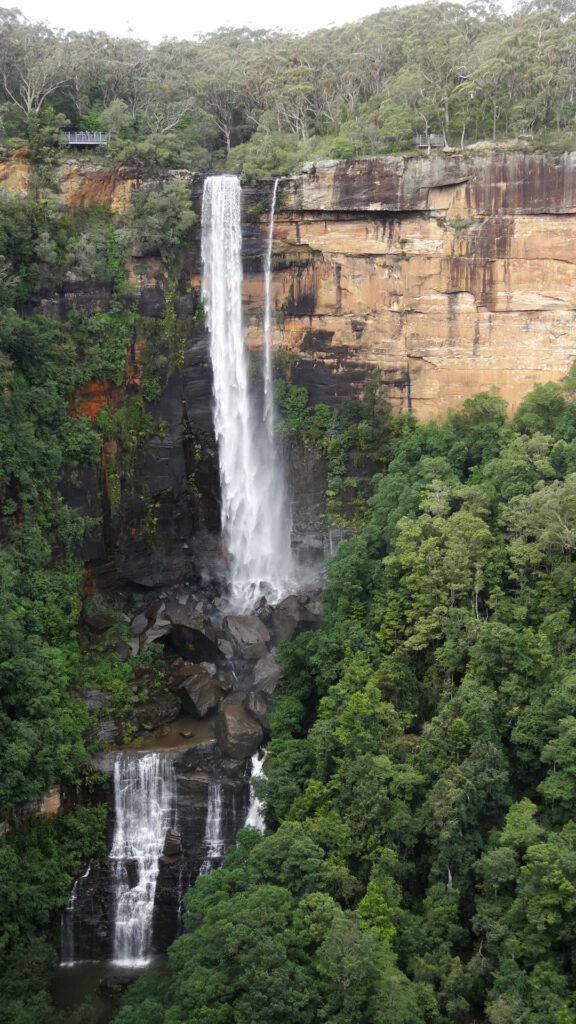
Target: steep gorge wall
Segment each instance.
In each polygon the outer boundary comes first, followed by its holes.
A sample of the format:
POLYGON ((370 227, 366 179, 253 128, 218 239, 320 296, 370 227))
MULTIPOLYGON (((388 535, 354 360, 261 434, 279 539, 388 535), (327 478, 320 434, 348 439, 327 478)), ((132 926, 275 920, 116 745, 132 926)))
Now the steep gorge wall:
MULTIPOLYGON (((315 400, 334 401, 362 387, 371 368, 380 369, 396 409, 411 409, 419 419, 448 410, 479 391, 496 386, 513 409, 534 384, 562 377, 576 357, 576 153, 554 156, 496 152, 471 155, 439 155, 414 159, 391 157, 320 163, 281 183, 274 247, 276 270, 272 287, 275 311, 274 344, 297 355, 292 380, 306 384, 315 400)), ((248 273, 245 285, 250 344, 259 345, 262 290, 259 276, 248 273)))
MULTIPOLYGON (((551 156, 493 151, 417 158, 387 157, 315 164, 280 182, 274 236, 273 345, 291 357, 283 361, 293 382, 307 386, 313 402, 333 403, 362 391, 373 368, 380 371, 396 410, 411 409, 419 419, 441 413, 481 390, 496 386, 513 409, 536 382, 561 378, 576 357, 576 154, 551 156)), ((124 386, 95 382, 71 397, 71 413, 94 415, 105 403, 117 408, 126 394, 140 391, 146 326, 165 317, 170 287, 183 343, 180 362, 166 377, 160 397, 147 407, 158 427, 139 452, 129 476, 110 484, 119 453, 114 443, 106 445, 98 475, 86 471, 64 485, 65 497, 82 512, 98 517, 102 525, 87 545, 83 555, 97 567, 101 585, 112 586, 124 580, 150 587, 185 578, 207 560, 217 573, 222 556, 218 541, 218 482, 211 412, 211 373, 206 330, 190 324, 200 285, 200 219, 173 277, 157 255, 134 253, 127 265, 141 322, 129 347, 124 386)), ((55 168, 56 200, 64 210, 102 202, 123 216, 129 208, 131 192, 143 183, 133 172, 68 158, 55 168)), ((271 183, 244 189, 244 306, 248 344, 255 350, 261 349, 264 297, 262 259, 267 237, 271 183)), ((40 301, 40 312, 65 320, 72 309, 105 310, 110 299, 105 286, 73 279, 55 295, 48 290, 40 301)), ((291 460, 296 521, 313 533, 314 510, 324 497, 322 474, 311 470, 300 455, 291 460)), ((34 190, 34 175, 23 154, 0 164, 0 185, 20 193, 34 190)), ((199 215, 203 177, 187 171, 169 171, 157 179, 185 181, 199 215)))

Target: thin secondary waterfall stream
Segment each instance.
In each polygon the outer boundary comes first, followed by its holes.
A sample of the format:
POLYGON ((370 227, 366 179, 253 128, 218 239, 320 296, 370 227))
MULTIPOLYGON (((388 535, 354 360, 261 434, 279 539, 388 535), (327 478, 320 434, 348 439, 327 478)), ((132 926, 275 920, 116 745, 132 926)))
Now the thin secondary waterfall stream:
MULTIPOLYGON (((272 406, 271 355, 265 377, 268 393, 263 418, 256 417, 249 383, 248 362, 242 327, 242 263, 241 190, 239 180, 234 176, 207 177, 204 186, 202 212, 203 297, 210 331, 210 348, 213 371, 214 421, 218 446, 221 492, 221 526, 228 562, 228 576, 233 606, 242 611, 248 611, 262 594, 274 602, 288 591, 293 574, 290 540, 291 522, 287 508, 283 470, 274 442, 270 419, 272 406)), ((267 313, 264 322, 270 323, 270 289, 268 285, 267 313)))
POLYGON ((208 874, 211 870, 219 864, 224 852, 223 819, 222 784, 218 778, 209 780, 208 793, 208 803, 206 825, 204 840, 205 848, 205 858, 199 870, 200 875, 208 874))
POLYGON ((273 443, 275 416, 272 355, 272 308, 271 291, 272 279, 272 257, 276 203, 279 180, 277 177, 274 181, 270 210, 267 246, 264 259, 264 282, 265 300, 263 322, 264 344, 264 420, 267 432, 271 442, 273 443))
POLYGON ((159 861, 167 830, 175 826, 175 774, 172 759, 155 752, 143 756, 121 755, 116 759, 114 771, 115 803, 115 817, 114 836, 110 858, 117 890, 113 946, 113 960, 119 966, 137 967, 146 965, 152 957, 152 925, 159 861))

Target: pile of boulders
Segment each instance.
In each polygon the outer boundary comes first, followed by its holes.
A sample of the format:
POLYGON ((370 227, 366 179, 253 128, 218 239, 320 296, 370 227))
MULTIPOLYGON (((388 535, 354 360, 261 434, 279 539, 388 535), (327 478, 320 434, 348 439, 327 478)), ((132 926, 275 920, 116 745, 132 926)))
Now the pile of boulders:
MULTIPOLYGON (((214 740, 197 746, 188 766, 204 771, 225 760, 239 764, 252 755, 265 741, 269 732, 270 700, 283 675, 274 655, 280 642, 318 625, 322 606, 318 594, 290 595, 274 606, 262 599, 252 614, 236 614, 228 611, 224 599, 217 597, 212 601, 185 586, 157 594, 125 596, 120 616, 126 627, 121 638, 111 642, 119 657, 130 658, 160 642, 164 649, 167 671, 166 681, 160 689, 152 685, 149 670, 139 668, 134 676, 132 724, 138 729, 155 729, 187 713, 198 719, 210 719, 214 728, 214 740)), ((85 619, 93 632, 101 632, 111 624, 110 614, 92 609, 91 620, 85 619)), ((111 720, 100 723, 100 739, 119 743, 120 725, 111 720)))

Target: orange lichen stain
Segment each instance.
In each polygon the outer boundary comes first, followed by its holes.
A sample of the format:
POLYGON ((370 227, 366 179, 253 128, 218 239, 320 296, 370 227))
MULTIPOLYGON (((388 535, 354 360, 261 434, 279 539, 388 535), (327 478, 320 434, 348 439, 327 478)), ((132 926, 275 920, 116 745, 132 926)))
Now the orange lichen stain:
POLYGON ((101 408, 107 406, 113 409, 119 408, 122 403, 124 389, 107 382, 91 381, 86 385, 72 393, 69 397, 70 414, 73 418, 81 416, 88 416, 93 422, 101 408))
POLYGON ((93 595, 98 592, 98 587, 96 582, 93 576, 92 568, 88 565, 87 571, 86 578, 84 586, 84 592, 85 596, 89 597, 93 595))

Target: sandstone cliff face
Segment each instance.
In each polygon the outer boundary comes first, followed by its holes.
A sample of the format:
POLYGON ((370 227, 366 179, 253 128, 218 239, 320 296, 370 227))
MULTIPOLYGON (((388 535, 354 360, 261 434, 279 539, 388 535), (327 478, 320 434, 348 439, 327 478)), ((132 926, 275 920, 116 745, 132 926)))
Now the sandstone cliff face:
MULTIPOLYGON (((441 413, 479 391, 496 385, 512 410, 534 384, 562 377, 576 356, 576 153, 555 157, 497 153, 411 159, 393 157, 320 163, 281 184, 274 240, 275 266, 273 298, 275 312, 274 345, 298 355, 292 378, 307 385, 314 399, 332 402, 362 387, 371 368, 379 368, 396 409, 410 409, 420 418, 441 413)), ((260 345, 262 292, 260 275, 247 273, 245 287, 249 344, 260 345)))
MULTIPOLYGON (((410 409, 420 418, 442 413, 480 390, 497 386, 512 410, 536 382, 561 378, 576 357, 576 153, 556 156, 495 152, 412 158, 398 156, 318 163, 281 182, 274 238, 274 346, 297 356, 291 378, 308 386, 313 401, 336 402, 353 391, 361 391, 372 368, 380 370, 396 409, 410 409)), ((125 212, 138 182, 133 172, 67 159, 56 170, 59 200, 63 208, 106 202, 116 212, 125 212)), ((267 216, 257 223, 247 221, 244 240, 246 263, 244 290, 248 344, 256 349, 262 345, 262 252, 266 242, 267 216)), ((22 192, 32 189, 33 175, 24 153, 0 165, 0 185, 22 192)), ((192 287, 200 286, 199 228, 187 263, 192 287)), ((189 183, 195 205, 200 210, 201 177, 190 172, 170 172, 189 183)), ((246 190, 245 206, 268 203, 267 189, 246 190)), ((156 282, 140 278, 141 304, 149 306, 156 282)), ((145 312, 162 316, 163 295, 159 292, 159 309, 145 312)))
MULTIPOLYGON (((391 157, 319 163, 280 183, 274 236, 273 347, 291 353, 290 378, 308 387, 312 400, 333 403, 362 390, 372 369, 379 369, 396 410, 410 409, 420 418, 443 413, 477 392, 495 385, 513 409, 534 383, 563 377, 576 357, 576 154, 549 156, 497 152, 416 158, 391 157)), ((131 480, 122 482, 119 507, 114 512, 108 477, 116 452, 106 449, 98 478, 86 472, 76 484, 62 485, 68 500, 86 514, 102 517, 103 529, 86 547, 85 556, 100 565, 100 579, 107 586, 120 579, 151 587, 188 576, 192 568, 218 558, 218 481, 211 411, 211 374, 206 331, 185 328, 200 284, 200 223, 179 268, 175 307, 185 338, 182 363, 167 379, 161 397, 148 408, 160 427, 138 459, 131 480), (153 535, 143 522, 145 493, 153 535)), ((62 209, 102 202, 122 214, 139 182, 131 172, 67 158, 54 170, 62 209)), ((252 349, 261 348, 264 295, 262 261, 268 233, 268 214, 257 220, 249 212, 268 207, 272 183, 245 190, 244 299, 247 340, 252 349)), ((126 392, 140 389, 143 337, 138 331, 128 352, 125 388, 95 382, 71 398, 71 411, 94 416, 103 403, 117 408, 126 392)), ((162 318, 166 311, 167 275, 159 259, 136 257, 126 267, 138 296, 138 312, 145 318, 162 318)), ((80 281, 41 301, 41 312, 65 319, 72 308, 106 309, 110 299, 105 287, 80 281)), ((325 488, 311 496, 310 469, 298 455, 291 467, 296 519, 314 533, 314 512, 325 488)), ((21 193, 33 189, 33 172, 23 153, 0 166, 0 185, 21 193)), ((168 172, 186 182, 199 214, 203 179, 191 172, 168 172)))

